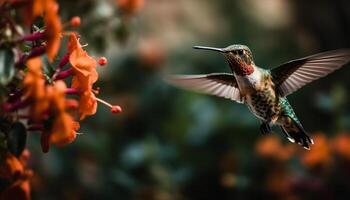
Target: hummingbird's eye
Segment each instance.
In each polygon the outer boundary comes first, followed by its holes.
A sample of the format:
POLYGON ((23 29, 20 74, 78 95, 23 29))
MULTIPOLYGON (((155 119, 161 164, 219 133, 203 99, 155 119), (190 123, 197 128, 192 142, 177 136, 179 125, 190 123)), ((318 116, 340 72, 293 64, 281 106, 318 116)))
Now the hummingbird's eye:
POLYGON ((238 55, 243 55, 244 51, 243 50, 239 50, 237 51, 238 55))

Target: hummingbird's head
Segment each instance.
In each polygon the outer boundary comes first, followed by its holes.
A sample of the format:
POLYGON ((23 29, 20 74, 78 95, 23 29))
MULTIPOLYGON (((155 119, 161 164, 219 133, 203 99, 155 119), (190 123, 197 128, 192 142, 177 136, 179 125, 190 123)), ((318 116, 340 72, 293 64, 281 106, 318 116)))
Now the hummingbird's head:
POLYGON ((251 51, 250 50, 247 46, 243 45, 235 44, 236 45, 231 45, 225 48, 215 48, 211 47, 195 46, 192 48, 198 49, 202 49, 216 51, 221 53, 224 55, 228 62, 232 71, 238 75, 239 75, 243 76, 248 75, 254 72, 254 63, 251 51))

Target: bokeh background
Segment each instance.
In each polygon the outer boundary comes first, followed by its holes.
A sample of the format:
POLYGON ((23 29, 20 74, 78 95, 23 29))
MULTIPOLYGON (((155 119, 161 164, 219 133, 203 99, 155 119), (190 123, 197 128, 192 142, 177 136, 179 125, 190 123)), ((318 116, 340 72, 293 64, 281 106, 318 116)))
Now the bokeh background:
POLYGON ((245 44, 252 50, 256 64, 261 67, 271 68, 289 60, 328 50, 350 46, 350 0, 312 0, 308 1, 298 0, 215 0, 143 0, 129 14, 125 14, 115 0, 60 0, 60 14, 64 20, 76 15, 82 18, 82 26, 78 29, 82 36, 81 42, 88 44, 87 50, 92 54, 106 56, 109 62, 107 67, 99 67, 100 78, 97 86, 101 88, 100 96, 123 107, 123 114, 111 115, 106 107, 100 106, 97 114, 82 122, 79 136, 74 143, 63 148, 52 148, 48 154, 41 153, 38 136, 30 137, 29 148, 32 153, 30 165, 35 172, 32 182, 32 199, 149 199, 162 200, 185 199, 344 199, 350 195, 350 112, 349 108, 350 70, 349 65, 289 96, 290 101, 304 126, 312 135, 316 143, 309 152, 295 145, 289 144, 278 129, 274 129, 274 135, 262 136, 259 131, 259 121, 243 106, 224 99, 187 92, 167 85, 161 78, 167 74, 194 74, 230 71, 222 55, 211 52, 192 50, 193 45, 223 47, 233 44, 245 44))

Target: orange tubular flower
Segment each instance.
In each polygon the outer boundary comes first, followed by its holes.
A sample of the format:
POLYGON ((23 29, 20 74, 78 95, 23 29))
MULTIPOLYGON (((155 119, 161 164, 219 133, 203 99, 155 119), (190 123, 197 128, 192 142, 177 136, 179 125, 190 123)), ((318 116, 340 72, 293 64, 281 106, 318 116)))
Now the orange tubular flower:
POLYGON ((275 136, 271 135, 260 139, 256 144, 256 152, 259 156, 264 157, 274 157, 274 159, 277 155, 276 153, 281 151, 281 147, 282 148, 280 140, 275 136))
POLYGON ((0 177, 5 179, 9 179, 16 174, 21 174, 24 170, 23 166, 22 165, 18 159, 16 157, 9 153, 2 153, 1 158, 3 158, 2 163, 4 164, 0 165, 0 177))
POLYGON ((32 20, 36 17, 42 15, 44 15, 45 29, 46 39, 47 43, 46 50, 47 55, 50 61, 52 61, 56 55, 58 51, 59 50, 61 37, 62 27, 60 19, 58 15, 58 4, 53 0, 33 0, 32 20))
MULTIPOLYGON (((3 179, 9 181, 9 185, 0 193, 0 199, 17 199, 30 200, 30 188, 29 179, 32 175, 32 171, 25 168, 26 162, 25 164, 26 159, 23 159, 23 156, 19 159, 13 155, 9 153, 1 153, 0 159, 1 157, 0 174, 0 179, 3 179)), ((25 150, 22 155, 25 153, 25 150)))
POLYGON ((75 139, 76 135, 77 125, 78 123, 73 120, 72 116, 67 113, 65 94, 66 86, 63 81, 57 81, 53 87, 48 87, 48 94, 50 95, 51 101, 50 106, 51 112, 55 115, 53 125, 51 131, 50 143, 59 145, 59 146, 70 143, 75 139))
MULTIPOLYGON (((44 18, 44 19, 46 26, 45 30, 47 42, 46 52, 48 57, 50 61, 52 61, 56 55, 58 51, 60 46, 61 34, 62 29, 60 19, 57 14, 57 12, 51 11, 52 12, 47 12, 45 17, 44 18)), ((50 5, 53 6, 55 5, 50 5)))
POLYGON ((40 57, 36 57, 27 61, 28 70, 28 74, 25 77, 24 81, 23 81, 25 93, 24 91, 24 97, 32 102, 30 110, 31 116, 33 120, 38 121, 43 118, 42 117, 43 113, 47 110, 48 106, 48 100, 45 93, 45 80, 44 80, 41 68, 41 61, 40 57))
POLYGON ((50 144, 55 144, 61 146, 72 142, 76 137, 76 130, 79 129, 79 124, 73 120, 72 116, 66 112, 66 108, 67 110, 66 103, 65 94, 66 86, 63 81, 58 81, 52 86, 48 86, 47 90, 47 94, 50 99, 50 103, 49 112, 52 117, 52 124, 48 131, 43 133, 41 138, 42 148, 44 152, 48 152, 50 144))
POLYGON ((332 142, 332 147, 334 152, 338 155, 345 159, 350 160, 350 134, 346 133, 341 133, 337 135, 332 142))
POLYGON ((302 163, 307 167, 311 168, 318 167, 327 167, 331 164, 332 158, 330 146, 329 146, 327 138, 324 134, 319 133, 314 135, 314 139, 315 143, 312 148, 314 148, 310 151, 304 151, 304 152, 301 158, 302 163))
POLYGON ((72 66, 73 72, 72 87, 80 91, 80 98, 79 102, 80 108, 79 106, 80 119, 84 119, 86 116, 96 114, 97 104, 96 98, 93 92, 93 84, 98 80, 98 74, 96 70, 96 62, 93 58, 88 55, 86 51, 83 50, 75 34, 71 34, 69 41, 68 48, 70 55, 69 60, 72 66))
POLYGON ((296 150, 294 145, 289 144, 283 145, 278 137, 274 135, 270 135, 272 136, 267 136, 259 140, 256 144, 256 152, 260 157, 272 159, 280 161, 285 161, 289 159, 294 155, 295 151, 296 150))

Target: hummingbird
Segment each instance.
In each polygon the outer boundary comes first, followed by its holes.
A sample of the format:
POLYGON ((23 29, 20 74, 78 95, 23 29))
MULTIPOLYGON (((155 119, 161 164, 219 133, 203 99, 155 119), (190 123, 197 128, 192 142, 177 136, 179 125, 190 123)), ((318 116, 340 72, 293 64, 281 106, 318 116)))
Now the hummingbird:
POLYGON ((340 49, 324 52, 298 59, 292 60, 270 70, 258 67, 254 62, 251 50, 245 45, 234 44, 224 48, 219 48, 200 46, 194 46, 193 49, 198 49, 214 51, 221 53, 226 59, 231 70, 231 73, 215 73, 200 75, 173 75, 166 78, 167 82, 175 86, 185 89, 226 98, 246 105, 253 114, 261 121, 260 130, 261 134, 267 134, 271 133, 271 125, 279 126, 286 137, 290 142, 298 144, 309 151, 310 145, 314 143, 301 124, 287 99, 287 96, 298 90, 298 89, 311 82, 327 75, 345 65, 350 61, 350 49, 340 49))

